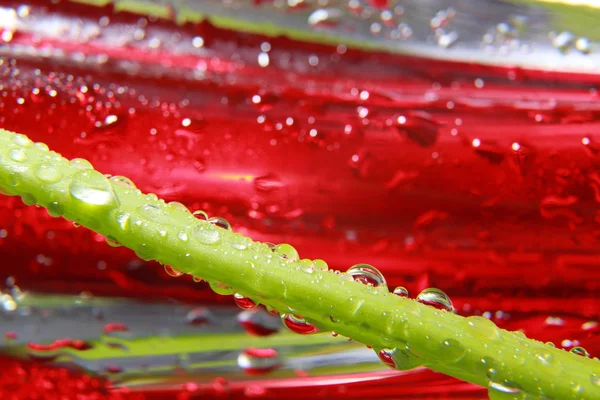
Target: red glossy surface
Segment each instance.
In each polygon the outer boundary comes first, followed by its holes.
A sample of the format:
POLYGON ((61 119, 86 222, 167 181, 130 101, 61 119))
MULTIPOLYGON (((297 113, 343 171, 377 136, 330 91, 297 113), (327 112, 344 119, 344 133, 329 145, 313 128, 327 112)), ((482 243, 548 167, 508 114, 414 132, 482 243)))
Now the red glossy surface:
MULTIPOLYGON (((390 288, 404 285, 413 297, 426 287, 439 287, 449 294, 456 309, 464 315, 487 312, 504 329, 522 329, 531 337, 571 348, 576 340, 595 357, 600 349, 597 324, 587 322, 598 319, 600 274, 600 106, 596 89, 600 77, 448 63, 340 49, 219 30, 206 23, 178 27, 169 21, 148 22, 147 35, 159 28, 204 37, 205 53, 172 53, 166 44, 158 49, 113 44, 109 41, 34 40, 28 33, 14 33, 11 44, 108 55, 101 68, 84 68, 62 58, 6 58, 1 66, 0 125, 44 142, 65 156, 88 158, 100 172, 129 176, 141 190, 226 218, 235 230, 262 241, 292 243, 303 258, 324 258, 331 268, 344 270, 358 262, 372 263, 384 274, 390 288), (266 70, 255 63, 261 42, 271 43, 271 63, 266 70), (120 70, 123 59, 140 63, 146 73, 130 76, 120 70), (203 78, 190 80, 184 75, 202 65, 203 78), (320 60, 317 66, 307 64, 311 54, 320 60), (165 65, 178 67, 163 75, 165 65)), ((217 296, 187 276, 171 279, 159 265, 142 263, 128 249, 107 247, 104 238, 8 197, 0 197, 0 272, 14 277, 22 289, 64 293, 90 291, 95 294, 232 303, 231 297, 217 296)), ((360 397, 375 395, 378 380, 355 388, 309 380, 273 384, 257 394, 241 383, 228 386, 231 396, 286 396, 298 395, 360 397)), ((112 23, 136 22, 140 17, 107 9, 60 3, 35 12, 95 18, 109 14, 112 23)), ((481 390, 433 375, 438 389, 447 385, 456 398, 481 397, 481 390)), ((402 380, 414 396, 425 396, 436 387, 402 380)), ((217 395, 223 389, 195 388, 184 396, 217 395)), ((147 392, 148 398, 164 398, 165 392, 147 392)))

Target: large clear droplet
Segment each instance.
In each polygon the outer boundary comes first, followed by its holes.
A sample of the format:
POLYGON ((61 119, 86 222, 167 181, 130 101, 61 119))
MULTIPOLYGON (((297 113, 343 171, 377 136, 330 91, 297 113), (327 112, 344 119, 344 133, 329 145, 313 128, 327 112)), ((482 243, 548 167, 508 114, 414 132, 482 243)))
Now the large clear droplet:
POLYGON ((117 186, 128 189, 136 189, 136 187, 134 183, 128 178, 123 176, 113 176, 108 180, 112 183, 117 186))
POLYGON ((394 294, 400 297, 404 297, 405 298, 409 296, 409 292, 408 291, 405 287, 401 286, 397 286, 393 291, 393 295, 394 294))
POLYGON ((309 323, 302 317, 292 314, 288 314, 286 315, 282 315, 282 320, 287 328, 296 333, 301 334, 310 334, 318 332, 318 329, 313 325, 309 323))
POLYGON ((97 171, 93 170, 84 170, 74 173, 69 189, 71 196, 78 201, 85 204, 97 206, 117 205, 117 200, 106 177, 97 171))
POLYGON ((589 352, 584 348, 580 346, 574 346, 570 351, 570 353, 578 355, 589 358, 590 356, 589 352))
POLYGON ((58 182, 62 179, 62 175, 60 171, 52 165, 46 164, 42 164, 36 169, 35 174, 36 178, 42 182, 48 184, 52 184, 58 182))
POLYGON ((216 216, 218 217, 213 217, 208 219, 208 222, 220 228, 225 229, 231 231, 232 229, 230 224, 225 218, 216 216))
POLYGON ((192 236, 194 239, 202 244, 209 245, 215 245, 219 244, 221 240, 220 234, 215 228, 201 226, 197 226, 192 229, 192 236))
POLYGON ((379 270, 372 266, 368 264, 356 264, 348 269, 346 273, 352 276, 353 280, 364 284, 368 286, 379 288, 383 288, 387 289, 387 283, 384 276, 379 270))
POLYGON ((253 375, 260 375, 268 373, 280 366, 281 362, 278 353, 275 349, 267 348, 258 349, 256 348, 245 349, 237 358, 237 364, 246 374, 253 375))
POLYGON ((421 303, 441 310, 450 312, 453 311, 453 306, 451 301, 449 297, 446 293, 439 289, 435 288, 427 288, 420 293, 416 298, 417 301, 421 303))
POLYGON ((273 248, 273 252, 277 254, 283 258, 287 259, 291 261, 298 261, 299 259, 299 254, 295 248, 288 244, 284 243, 278 245, 273 248))
POLYGON ((234 293, 233 297, 236 304, 238 306, 243 309, 251 309, 256 307, 257 305, 253 300, 238 293, 234 293))

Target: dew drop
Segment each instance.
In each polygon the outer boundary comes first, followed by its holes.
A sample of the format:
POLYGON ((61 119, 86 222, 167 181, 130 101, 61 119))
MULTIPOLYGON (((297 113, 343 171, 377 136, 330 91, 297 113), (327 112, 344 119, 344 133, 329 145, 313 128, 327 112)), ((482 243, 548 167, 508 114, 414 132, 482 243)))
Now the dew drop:
POLYGON ((253 300, 238 293, 234 293, 233 297, 235 302, 237 306, 243 309, 251 309, 256 307, 257 305, 253 300))
POLYGON ((394 369, 396 369, 396 364, 393 358, 393 355, 396 351, 396 349, 382 349, 377 354, 379 359, 385 364, 394 369))
POLYGON ((500 333, 496 325, 488 319, 483 317, 477 316, 472 316, 465 319, 467 327, 472 334, 481 339, 487 340, 492 339, 496 339, 500 337, 500 333))
POLYGON ((272 315, 257 307, 257 308, 246 310, 238 314, 237 319, 240 324, 249 335, 256 336, 267 336, 278 332, 281 327, 280 317, 272 315))
POLYGON ((393 295, 394 294, 400 297, 407 297, 409 296, 409 292, 408 291, 405 287, 401 286, 397 286, 393 291, 393 295))
POLYGON ((113 238, 109 236, 106 236, 105 239, 106 242, 109 246, 114 247, 120 247, 121 245, 118 241, 113 238))
POLYGON ((316 269, 322 271, 328 271, 329 268, 327 264, 324 260, 320 259, 315 259, 317 260, 313 260, 313 264, 316 269))
POLYGON ((488 393, 490 400, 519 400, 523 398, 523 395, 520 389, 515 385, 511 383, 507 382, 502 383, 490 381, 488 385, 488 393))
POLYGON ((60 171, 51 165, 47 164, 42 164, 36 169, 35 174, 36 178, 43 182, 47 184, 52 184, 58 182, 62 179, 62 175, 60 171))
POLYGON ((254 348, 250 348, 245 350, 237 357, 237 364, 246 374, 253 375, 260 375, 268 373, 272 371, 281 365, 281 362, 278 353, 275 349, 267 348, 258 349, 254 348))
POLYGON ((192 325, 203 325, 212 322, 213 316, 208 309, 202 307, 198 307, 191 310, 187 313, 186 318, 186 323, 192 325))
POLYGON ((297 267, 302 271, 308 274, 312 274, 315 270, 315 267, 312 261, 307 259, 305 259, 297 262, 297 267))
POLYGON ((570 353, 585 357, 590 358, 590 355, 588 351, 584 348, 580 346, 574 346, 570 351, 570 353))
POLYGON ((310 334, 318 332, 318 329, 313 325, 309 323, 303 318, 299 316, 292 314, 288 314, 281 317, 284 324, 287 328, 296 333, 301 334, 310 334))
POLYGON ((169 265, 166 265, 165 263, 164 267, 165 271, 169 276, 174 277, 181 277, 184 273, 180 271, 169 265))
POLYGON ((180 230, 177 235, 178 239, 182 241, 183 242, 187 242, 189 238, 187 232, 184 230, 180 230))
POLYGON ((229 223, 225 218, 216 216, 218 217, 213 217, 208 219, 208 222, 220 228, 225 229, 229 231, 232 231, 231 225, 229 223))
POLYGON ((590 380, 593 385, 600 388, 600 375, 593 373, 592 373, 590 377, 590 380))
POLYGON ((416 298, 418 302, 426 305, 431 306, 440 310, 451 312, 453 311, 453 306, 451 301, 448 295, 439 289, 435 288, 427 288, 420 293, 416 298))
POLYGON ((211 227, 197 226, 192 229, 191 235, 194 239, 202 244, 209 245, 214 245, 219 244, 221 240, 219 231, 211 227))
POLYGON ((85 204, 99 206, 116 205, 117 201, 107 178, 96 170, 83 170, 75 173, 73 176, 69 189, 71 196, 78 201, 85 204))
POLYGON ((128 189, 136 189, 136 187, 134 183, 128 178, 123 176, 114 176, 109 179, 109 181, 117 186, 128 189))
POLYGON ((208 221, 209 219, 207 213, 201 210, 197 210, 192 213, 192 216, 193 214, 195 218, 205 221, 208 221))
POLYGON ((29 159, 28 158, 27 154, 21 149, 11 149, 8 154, 9 158, 17 162, 25 162, 29 159))
POLYGON ((80 158, 75 158, 70 161, 71 166, 77 169, 82 170, 88 170, 93 169, 93 168, 92 164, 88 161, 84 159, 80 158))
POLYGON ((213 281, 209 281, 209 284, 211 288, 216 294, 223 295, 230 295, 234 294, 234 289, 229 286, 224 284, 220 282, 213 281))
POLYGON ((23 147, 31 147, 33 143, 28 137, 22 134, 15 134, 12 138, 12 142, 17 145, 23 147))
POLYGON ((461 360, 465 356, 466 351, 463 345, 458 341, 454 339, 447 339, 442 341, 439 353, 440 358, 450 363, 455 363, 461 360))
POLYGON ((372 266, 368 264, 356 264, 348 269, 346 272, 348 274, 352 277, 354 281, 373 287, 378 288, 385 288, 387 291, 387 284, 384 276, 379 270, 372 266))
POLYGON ((278 245, 273 248, 273 252, 277 254, 283 258, 287 259, 291 261, 298 261, 299 259, 299 254, 296 249, 292 246, 288 244, 283 243, 278 245))

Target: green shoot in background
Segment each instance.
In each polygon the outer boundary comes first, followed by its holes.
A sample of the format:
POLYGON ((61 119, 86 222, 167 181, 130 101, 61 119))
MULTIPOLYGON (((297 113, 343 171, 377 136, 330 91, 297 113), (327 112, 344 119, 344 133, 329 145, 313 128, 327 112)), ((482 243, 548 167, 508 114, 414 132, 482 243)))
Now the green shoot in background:
POLYGON ((0 192, 21 197, 25 204, 45 207, 52 216, 66 218, 105 236, 110 245, 122 245, 132 249, 144 260, 156 260, 176 270, 208 281, 216 292, 222 294, 238 294, 275 309, 295 324, 338 333, 373 347, 400 370, 423 366, 489 388, 490 399, 600 399, 600 364, 598 360, 571 353, 525 337, 521 332, 507 332, 483 317, 464 317, 390 293, 385 285, 371 286, 356 282, 351 275, 327 270, 324 261, 300 259, 289 244, 273 249, 267 245, 195 217, 180 203, 166 203, 153 194, 143 194, 128 178, 115 176, 108 178, 83 159, 67 160, 41 143, 34 143, 25 136, 0 129, 0 192))

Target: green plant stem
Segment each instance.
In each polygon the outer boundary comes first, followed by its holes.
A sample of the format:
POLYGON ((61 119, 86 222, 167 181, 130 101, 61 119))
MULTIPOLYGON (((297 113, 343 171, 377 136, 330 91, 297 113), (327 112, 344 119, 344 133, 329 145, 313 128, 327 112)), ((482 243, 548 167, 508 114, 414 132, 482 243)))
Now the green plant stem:
POLYGON ((264 244, 196 218, 179 203, 166 203, 152 194, 144 194, 123 177, 105 177, 84 160, 78 159, 70 161, 51 151, 43 144, 31 142, 27 137, 0 130, 0 190, 9 195, 19 195, 27 205, 36 204, 46 208, 51 215, 71 220, 105 236, 113 243, 117 242, 132 249, 144 260, 155 260, 172 266, 181 271, 209 281, 222 283, 221 291, 231 293, 228 287, 260 303, 273 307, 282 314, 291 313, 300 315, 323 331, 331 330, 372 346, 376 350, 391 349, 398 368, 407 369, 422 365, 469 382, 488 387, 491 399, 600 399, 600 362, 573 354, 527 338, 522 334, 499 329, 490 321, 481 317, 465 318, 353 281, 349 275, 319 269, 309 260, 296 261, 280 257, 264 244))

